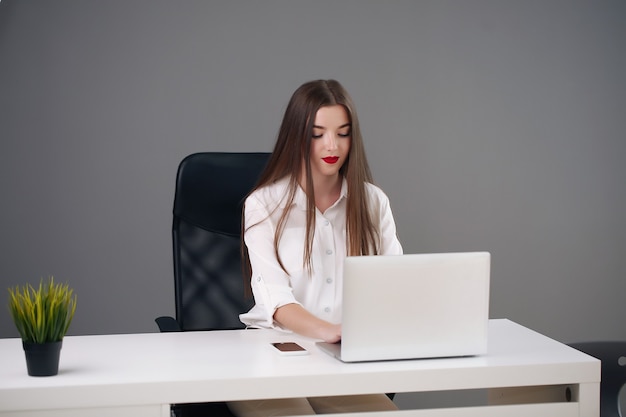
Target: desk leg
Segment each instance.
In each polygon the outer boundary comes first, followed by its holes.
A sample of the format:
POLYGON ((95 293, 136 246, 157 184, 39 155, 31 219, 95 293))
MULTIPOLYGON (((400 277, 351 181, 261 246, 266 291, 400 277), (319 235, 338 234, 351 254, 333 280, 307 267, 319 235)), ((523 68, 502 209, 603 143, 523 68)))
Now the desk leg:
POLYGON ((580 417, 599 417, 600 413, 600 383, 585 383, 583 384, 579 384, 577 396, 577 401, 579 402, 580 410, 580 417))

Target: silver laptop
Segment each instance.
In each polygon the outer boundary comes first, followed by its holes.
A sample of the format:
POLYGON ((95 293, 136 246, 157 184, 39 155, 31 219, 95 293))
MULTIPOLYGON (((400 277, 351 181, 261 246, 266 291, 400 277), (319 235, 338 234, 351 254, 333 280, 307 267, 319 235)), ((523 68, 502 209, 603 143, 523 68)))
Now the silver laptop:
POLYGON ((490 254, 486 252, 467 252, 463 253, 417 254, 346 257, 344 267, 342 342, 335 344, 318 342, 321 349, 345 362, 409 359, 481 355, 487 352, 487 340, 490 276, 490 254))

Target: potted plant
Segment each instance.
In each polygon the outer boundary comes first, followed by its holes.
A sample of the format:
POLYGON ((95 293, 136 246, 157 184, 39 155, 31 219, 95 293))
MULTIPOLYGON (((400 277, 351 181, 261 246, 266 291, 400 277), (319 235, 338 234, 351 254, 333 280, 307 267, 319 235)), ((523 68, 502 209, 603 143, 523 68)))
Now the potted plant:
POLYGON ((25 285, 21 287, 9 288, 9 309, 14 322, 21 337, 26 358, 28 374, 32 376, 49 376, 57 374, 62 341, 69 327, 75 312, 77 298, 68 284, 57 284, 51 276, 46 282, 42 279, 37 289, 30 285, 25 285))

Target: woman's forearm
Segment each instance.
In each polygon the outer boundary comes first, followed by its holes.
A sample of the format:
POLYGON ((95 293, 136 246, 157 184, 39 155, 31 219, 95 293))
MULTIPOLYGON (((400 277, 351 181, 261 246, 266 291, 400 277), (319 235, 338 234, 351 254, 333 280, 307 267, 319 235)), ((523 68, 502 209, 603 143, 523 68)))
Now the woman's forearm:
POLYGON ((304 336, 322 340, 332 343, 338 342, 341 338, 341 326, 337 324, 333 324, 318 318, 298 304, 288 304, 278 308, 274 314, 274 319, 283 327, 304 336))

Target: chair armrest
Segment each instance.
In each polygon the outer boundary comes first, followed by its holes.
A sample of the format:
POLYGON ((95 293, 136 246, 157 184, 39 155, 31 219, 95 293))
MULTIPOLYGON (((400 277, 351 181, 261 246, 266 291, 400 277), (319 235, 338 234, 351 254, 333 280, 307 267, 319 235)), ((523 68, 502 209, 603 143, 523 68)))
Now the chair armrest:
POLYGON ((172 317, 166 316, 162 316, 155 319, 155 321, 159 328, 160 332, 178 332, 182 331, 177 321, 172 317))

